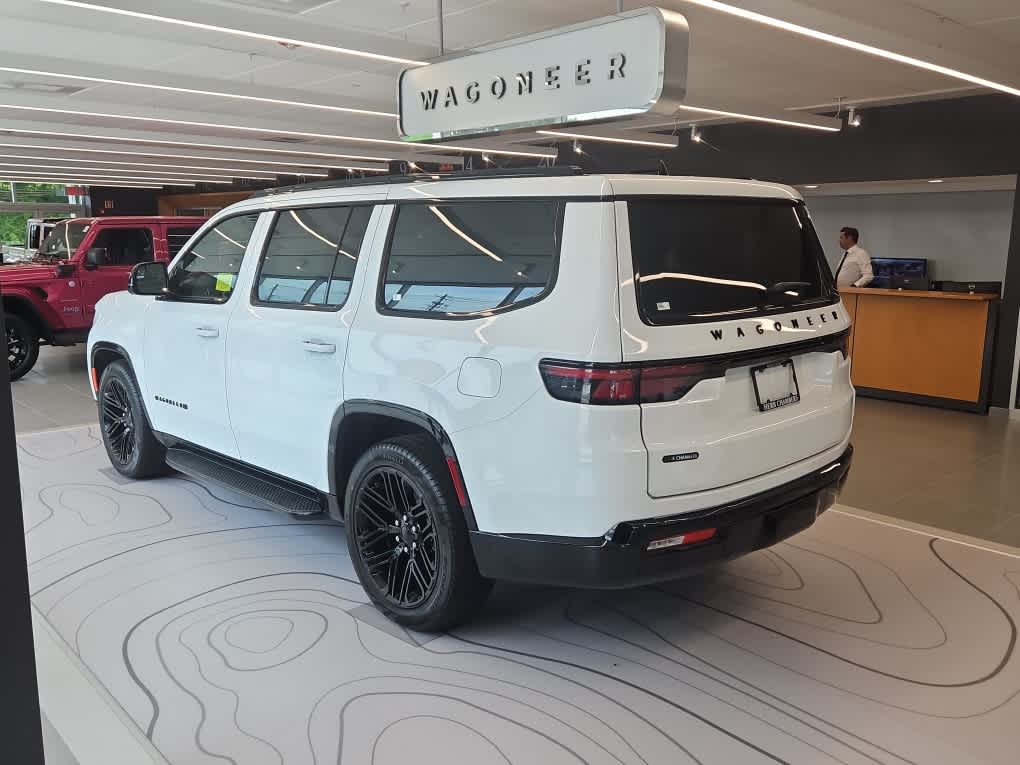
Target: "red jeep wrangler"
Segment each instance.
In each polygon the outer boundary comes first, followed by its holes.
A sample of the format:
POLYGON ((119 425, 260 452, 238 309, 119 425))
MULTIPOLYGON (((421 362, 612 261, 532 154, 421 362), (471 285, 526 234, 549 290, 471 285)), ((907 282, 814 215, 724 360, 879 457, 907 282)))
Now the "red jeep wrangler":
POLYGON ((155 260, 170 261, 206 219, 198 217, 109 217, 105 218, 77 218, 58 223, 42 243, 36 255, 27 262, 0 267, 0 298, 5 315, 7 352, 11 381, 24 376, 35 364, 41 343, 56 345, 72 345, 86 340, 93 321, 96 303, 106 294, 126 289, 132 267, 138 263, 155 260))

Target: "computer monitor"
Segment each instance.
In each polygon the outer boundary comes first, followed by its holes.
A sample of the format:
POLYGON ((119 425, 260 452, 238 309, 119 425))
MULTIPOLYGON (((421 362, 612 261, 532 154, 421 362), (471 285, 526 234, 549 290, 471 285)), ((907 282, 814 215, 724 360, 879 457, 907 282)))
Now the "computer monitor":
POLYGON ((869 286, 877 288, 895 288, 906 280, 919 283, 927 283, 929 276, 927 259, 913 258, 872 258, 872 264, 874 279, 869 286))

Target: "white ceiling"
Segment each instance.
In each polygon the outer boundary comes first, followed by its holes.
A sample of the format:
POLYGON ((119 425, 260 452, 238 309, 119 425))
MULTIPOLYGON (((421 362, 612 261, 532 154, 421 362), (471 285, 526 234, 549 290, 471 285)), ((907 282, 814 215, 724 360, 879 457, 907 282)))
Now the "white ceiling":
MULTIPOLYGON (((95 149, 246 159, 249 167, 277 171, 290 168, 253 161, 294 162, 293 173, 327 171, 301 164, 372 166, 364 160, 341 160, 335 154, 412 159, 435 156, 429 149, 351 140, 356 137, 397 141, 395 119, 190 93, 168 92, 0 70, 0 143, 65 147, 54 156, 102 161, 95 149), (66 111, 91 112, 150 120, 75 115, 66 111), (171 145, 165 142, 216 144, 217 148, 171 145), (62 140, 44 131, 85 134, 62 140), (315 157, 283 153, 287 150, 330 155, 315 157), (319 135, 285 137, 287 130, 319 135), (71 92, 39 92, 62 86, 71 92)), ((0 67, 12 67, 283 100, 393 112, 399 64, 300 47, 31 0, 4 0, 0 14, 0 67)), ((807 105, 823 113, 838 99, 861 104, 953 96, 975 91, 966 83, 756 24, 679 0, 658 3, 686 14, 692 30, 688 102, 748 113, 778 114, 807 105)), ((728 0, 731 4, 1020 87, 1020 0, 728 0)), ((438 56, 436 0, 174 0, 89 0, 93 3, 415 60, 438 56)), ((602 16, 617 9, 614 0, 444 0, 444 30, 448 52, 602 16)), ((210 164, 211 160, 173 159, 107 154, 104 159, 139 163, 210 164)), ((549 139, 529 134, 485 143, 516 151, 549 139)), ((10 171, 3 163, 36 162, 41 169, 57 162, 0 158, 0 178, 10 171)), ((0 154, 14 154, 15 148, 0 145, 0 154)), ((644 3, 627 1, 628 10, 644 3)))

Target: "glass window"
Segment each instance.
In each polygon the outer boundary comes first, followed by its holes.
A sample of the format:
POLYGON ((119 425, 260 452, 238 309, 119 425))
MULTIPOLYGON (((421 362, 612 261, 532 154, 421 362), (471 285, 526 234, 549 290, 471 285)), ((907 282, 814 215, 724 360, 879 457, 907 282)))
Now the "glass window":
POLYGON ((637 298, 641 315, 648 324, 675 324, 759 315, 837 299, 823 252, 804 206, 783 200, 679 198, 632 200, 628 204, 637 298))
POLYGON ((90 228, 90 224, 67 222, 57 224, 45 238, 38 248, 38 255, 43 258, 67 259, 75 253, 90 228))
POLYGON ((336 308, 346 303, 363 239, 372 211, 370 206, 339 206, 279 211, 257 279, 256 300, 262 303, 329 307, 336 308))
POLYGON ((178 226, 167 228, 167 242, 169 258, 171 260, 177 255, 194 233, 198 230, 200 226, 178 226))
POLYGON ((441 315, 472 315, 509 307, 544 295, 554 277, 559 246, 558 227, 562 204, 554 201, 512 201, 508 200, 405 205, 398 208, 388 255, 383 292, 384 308, 389 311, 441 315))
POLYGON ((247 246, 260 214, 255 212, 228 218, 205 233, 175 265, 169 276, 169 294, 181 299, 202 300, 225 302, 232 294, 247 246))
POLYGON ((100 231, 89 249, 100 250, 101 256, 100 266, 133 266, 140 263, 154 260, 153 247, 153 236, 151 230, 147 228, 108 228, 100 231))

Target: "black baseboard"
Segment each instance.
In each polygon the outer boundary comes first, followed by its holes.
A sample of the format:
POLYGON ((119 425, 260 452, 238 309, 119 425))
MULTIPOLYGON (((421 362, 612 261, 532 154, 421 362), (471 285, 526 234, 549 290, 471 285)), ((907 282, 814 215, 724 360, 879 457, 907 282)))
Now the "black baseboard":
POLYGON ((855 387, 858 396, 947 409, 984 415, 988 414, 989 408, 987 403, 965 401, 945 398, 863 387, 855 387))

